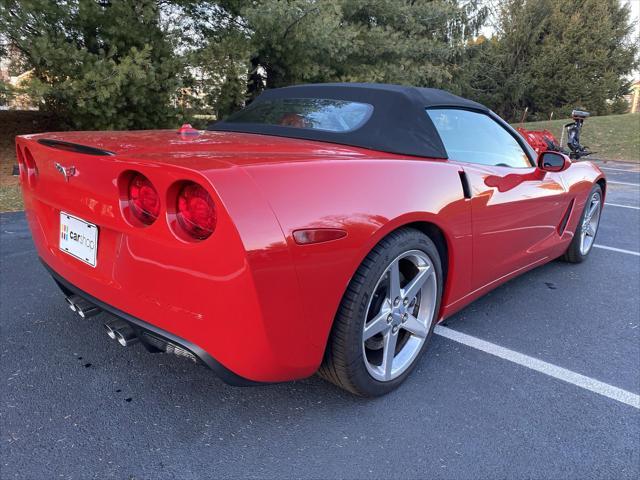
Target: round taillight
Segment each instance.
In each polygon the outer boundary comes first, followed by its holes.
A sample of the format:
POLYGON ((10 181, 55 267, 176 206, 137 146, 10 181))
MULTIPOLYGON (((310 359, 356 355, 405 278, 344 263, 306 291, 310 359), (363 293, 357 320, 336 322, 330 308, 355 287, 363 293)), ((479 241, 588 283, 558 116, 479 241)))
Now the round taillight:
POLYGON ((193 182, 185 182, 180 189, 177 196, 176 211, 176 218, 181 228, 190 236, 198 240, 203 240, 209 237, 213 232, 216 226, 217 219, 215 207, 213 200, 207 191, 201 186, 193 182))
POLYGON ((160 212, 160 199, 157 192, 148 178, 141 174, 137 173, 131 177, 128 188, 128 196, 130 209, 133 216, 145 225, 151 225, 157 218, 160 212))

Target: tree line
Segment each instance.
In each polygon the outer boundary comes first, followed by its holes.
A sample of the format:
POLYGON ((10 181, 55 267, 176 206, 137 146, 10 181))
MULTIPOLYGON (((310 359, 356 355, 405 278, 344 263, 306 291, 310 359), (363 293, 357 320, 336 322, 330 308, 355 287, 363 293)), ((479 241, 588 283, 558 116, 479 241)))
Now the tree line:
MULTIPOLYGON (((483 103, 511 121, 527 109, 530 120, 566 115, 577 106, 601 115, 625 110, 624 95, 628 93, 631 74, 638 65, 638 51, 628 6, 619 0, 141 0, 0 0, 0 54, 11 60, 13 72, 31 72, 21 88, 40 102, 40 108, 56 115, 69 128, 100 129, 130 129, 174 126, 177 122, 205 112, 219 119, 244 106, 265 89, 301 83, 342 81, 395 83, 442 88, 483 103)), ((9 87, 0 84, 0 94, 9 87)))

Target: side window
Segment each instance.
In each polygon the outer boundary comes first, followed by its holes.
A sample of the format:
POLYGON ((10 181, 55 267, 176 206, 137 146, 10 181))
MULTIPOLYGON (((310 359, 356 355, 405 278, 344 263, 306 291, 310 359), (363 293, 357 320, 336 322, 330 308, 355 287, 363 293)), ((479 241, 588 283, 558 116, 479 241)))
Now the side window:
POLYGON ((527 155, 515 138, 497 122, 485 114, 459 109, 427 109, 427 112, 440 136, 449 157, 453 160, 478 164, 510 167, 517 168, 526 168, 532 166, 527 155))

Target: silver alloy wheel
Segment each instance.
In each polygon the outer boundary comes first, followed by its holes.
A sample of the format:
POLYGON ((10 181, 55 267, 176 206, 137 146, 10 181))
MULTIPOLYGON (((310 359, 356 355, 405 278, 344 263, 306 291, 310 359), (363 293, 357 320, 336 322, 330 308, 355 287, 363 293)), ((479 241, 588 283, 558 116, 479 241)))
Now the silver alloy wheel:
POLYGON ((386 382, 397 378, 413 363, 425 342, 434 318, 437 294, 437 280, 434 265, 426 253, 419 250, 411 250, 400 255, 391 262, 378 280, 368 304, 363 334, 362 350, 366 367, 370 375, 377 380, 386 382), (376 294, 380 296, 375 303, 376 294))
POLYGON ((601 194, 597 191, 592 194, 587 203, 587 209, 580 228, 580 252, 583 256, 588 254, 593 245, 599 224, 601 209, 601 194))

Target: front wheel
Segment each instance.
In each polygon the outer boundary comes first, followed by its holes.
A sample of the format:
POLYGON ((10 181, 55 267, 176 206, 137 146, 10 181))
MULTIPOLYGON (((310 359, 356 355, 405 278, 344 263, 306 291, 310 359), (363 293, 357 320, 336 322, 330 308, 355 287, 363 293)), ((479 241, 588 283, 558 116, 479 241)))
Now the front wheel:
POLYGON ((402 383, 416 364, 432 333, 442 294, 442 268, 438 251, 431 239, 419 231, 407 228, 392 233, 380 242, 367 256, 352 279, 340 305, 328 343, 324 360, 319 372, 322 377, 349 391, 362 396, 377 396, 387 393, 402 383))
POLYGON ((572 241, 562 258, 564 260, 571 263, 579 263, 585 260, 593 247, 599 226, 603 202, 602 189, 599 184, 595 184, 590 192, 572 241))

